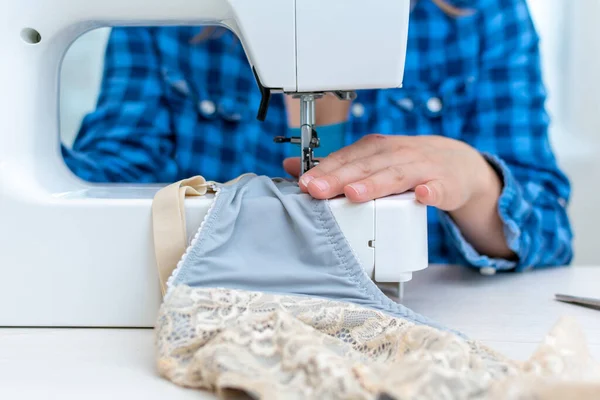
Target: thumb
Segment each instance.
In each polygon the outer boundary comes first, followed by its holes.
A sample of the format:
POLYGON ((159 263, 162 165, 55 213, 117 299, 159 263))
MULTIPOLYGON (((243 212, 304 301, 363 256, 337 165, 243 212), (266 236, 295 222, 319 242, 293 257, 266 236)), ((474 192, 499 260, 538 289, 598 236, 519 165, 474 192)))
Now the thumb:
POLYGON ((300 173, 300 158, 298 157, 294 157, 292 158, 286 158, 283 163, 283 166, 286 172, 292 176, 296 178, 298 178, 300 173))
POLYGON ((439 208, 444 202, 447 195, 447 191, 442 181, 437 180, 433 180, 421 185, 418 185, 415 189, 415 193, 417 200, 421 203, 425 205, 437 207, 439 208))

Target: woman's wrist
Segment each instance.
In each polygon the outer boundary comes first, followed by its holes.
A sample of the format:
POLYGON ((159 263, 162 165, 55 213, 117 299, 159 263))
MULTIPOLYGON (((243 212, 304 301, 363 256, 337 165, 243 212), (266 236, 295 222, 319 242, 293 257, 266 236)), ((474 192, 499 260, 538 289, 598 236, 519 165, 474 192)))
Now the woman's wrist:
POLYGON ((498 203, 503 187, 502 178, 489 162, 479 152, 481 166, 476 169, 472 194, 463 206, 456 210, 449 212, 449 214, 458 227, 465 238, 480 253, 495 258, 513 259, 515 255, 508 247, 504 234, 504 226, 498 212, 498 203))
POLYGON ((492 205, 494 210, 497 211, 497 203, 502 191, 503 183, 502 178, 496 170, 481 153, 477 152, 480 161, 481 167, 475 169, 476 171, 476 184, 475 184, 472 196, 466 204, 467 207, 488 207, 492 205))

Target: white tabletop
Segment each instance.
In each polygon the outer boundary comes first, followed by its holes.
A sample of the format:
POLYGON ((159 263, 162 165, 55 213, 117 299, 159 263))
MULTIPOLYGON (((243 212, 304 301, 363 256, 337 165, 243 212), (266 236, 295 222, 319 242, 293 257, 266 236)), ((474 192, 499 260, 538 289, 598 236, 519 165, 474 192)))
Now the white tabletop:
MULTIPOLYGON (((462 331, 471 337, 482 341, 509 356, 525 360, 561 315, 575 316, 584 329, 595 357, 600 361, 600 311, 556 302, 553 298, 556 292, 583 296, 600 297, 600 267, 581 267, 492 276, 482 276, 464 268, 433 266, 415 275, 413 281, 407 284, 404 303, 410 308, 448 326, 462 331)), ((24 329, 8 328, 0 330, 0 399, 139 399, 208 399, 214 397, 199 392, 181 389, 157 377, 154 368, 153 335, 151 330, 122 329, 24 329)))
POLYGON ((436 321, 466 334, 471 338, 479 340, 510 357, 521 360, 527 359, 561 316, 575 317, 583 328, 595 359, 600 360, 600 310, 562 303, 554 300, 554 294, 559 293, 587 297, 600 298, 600 267, 577 267, 540 270, 519 274, 498 274, 494 276, 484 276, 472 270, 460 267, 432 267, 414 275, 413 281, 406 284, 403 303, 408 307, 436 321))

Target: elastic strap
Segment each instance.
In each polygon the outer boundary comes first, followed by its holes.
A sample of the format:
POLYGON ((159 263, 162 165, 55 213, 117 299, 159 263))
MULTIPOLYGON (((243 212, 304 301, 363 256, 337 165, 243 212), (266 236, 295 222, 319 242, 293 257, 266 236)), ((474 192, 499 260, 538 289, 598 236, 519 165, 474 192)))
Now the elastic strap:
MULTIPOLYGON (((161 291, 164 297, 167 287, 167 282, 187 248, 187 242, 185 208, 185 196, 204 196, 217 182, 207 181, 201 176, 196 176, 191 178, 185 179, 167 186, 157 192, 152 202, 152 218, 154 247, 161 291)), ((244 174, 237 178, 227 182, 223 185, 231 185, 246 176, 254 176, 254 174, 244 174)))
POLYGON ((186 196, 202 196, 206 194, 213 183, 207 181, 200 175, 171 184, 163 188, 156 193, 152 205, 153 234, 155 254, 158 270, 159 279, 162 295, 165 295, 167 281, 187 248, 187 239, 184 201, 186 196))

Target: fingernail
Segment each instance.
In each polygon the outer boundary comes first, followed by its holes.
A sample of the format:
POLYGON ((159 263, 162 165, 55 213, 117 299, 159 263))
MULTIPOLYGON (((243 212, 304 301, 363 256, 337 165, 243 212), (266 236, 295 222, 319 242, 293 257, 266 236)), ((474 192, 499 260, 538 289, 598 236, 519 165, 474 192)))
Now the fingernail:
POLYGON ((313 185, 317 187, 321 192, 323 192, 329 189, 329 185, 328 182, 322 179, 314 179, 316 180, 312 180, 313 185))
POLYGON ((429 197, 431 197, 432 193, 432 191, 427 185, 423 185, 423 186, 426 190, 428 198, 429 197))
POLYGON ((351 188, 357 193, 357 195, 361 196, 366 193, 367 190, 366 185, 365 185, 361 183, 355 183, 348 186, 351 188))
POLYGON ((309 175, 303 175, 300 180, 300 182, 303 186, 307 187, 309 182, 313 180, 314 178, 313 176, 309 175))
POLYGON ((420 185, 415 188, 415 192, 417 196, 418 197, 419 197, 424 201, 428 203, 431 203, 432 199, 432 190, 426 185, 420 185), (423 188, 425 192, 424 194, 423 192, 423 188))

